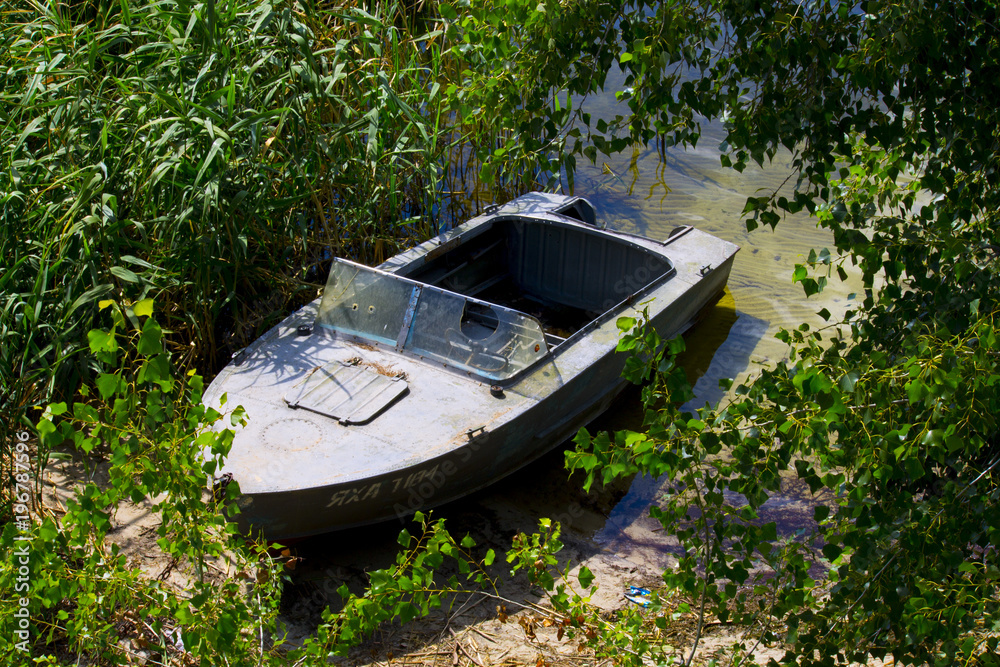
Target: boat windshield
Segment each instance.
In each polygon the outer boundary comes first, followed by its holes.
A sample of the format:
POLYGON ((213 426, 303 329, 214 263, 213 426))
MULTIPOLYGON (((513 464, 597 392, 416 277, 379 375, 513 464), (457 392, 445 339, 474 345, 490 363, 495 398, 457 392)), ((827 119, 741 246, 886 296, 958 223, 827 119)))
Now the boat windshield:
POLYGON ((537 319, 518 311, 343 260, 335 258, 322 299, 316 325, 384 344, 494 380, 504 380, 512 377, 546 355, 548 351, 541 326, 537 319))

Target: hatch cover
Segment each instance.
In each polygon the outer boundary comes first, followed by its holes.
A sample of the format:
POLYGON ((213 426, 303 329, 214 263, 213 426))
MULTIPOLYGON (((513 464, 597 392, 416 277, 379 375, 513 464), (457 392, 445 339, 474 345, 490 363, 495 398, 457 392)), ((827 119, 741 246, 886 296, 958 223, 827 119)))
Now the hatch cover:
POLYGON ((315 369, 304 382, 290 390, 284 399, 290 407, 301 408, 336 419, 343 424, 362 424, 369 421, 390 405, 408 390, 408 385, 402 378, 385 376, 366 366, 335 361, 315 369))

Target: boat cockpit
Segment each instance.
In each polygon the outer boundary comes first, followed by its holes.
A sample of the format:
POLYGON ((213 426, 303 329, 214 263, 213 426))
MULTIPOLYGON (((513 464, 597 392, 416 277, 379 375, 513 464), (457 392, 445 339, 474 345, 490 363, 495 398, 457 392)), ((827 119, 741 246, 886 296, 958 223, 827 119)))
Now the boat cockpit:
POLYGON ((334 261, 316 322, 317 326, 385 345, 500 383, 510 380, 609 311, 676 273, 669 259, 635 243, 582 225, 530 217, 501 217, 452 238, 394 274, 339 259, 334 261))

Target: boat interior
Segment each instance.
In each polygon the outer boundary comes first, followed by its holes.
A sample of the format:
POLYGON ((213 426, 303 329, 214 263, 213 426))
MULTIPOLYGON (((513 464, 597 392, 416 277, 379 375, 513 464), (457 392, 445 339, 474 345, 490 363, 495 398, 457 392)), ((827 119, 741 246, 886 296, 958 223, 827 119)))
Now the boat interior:
MULTIPOLYGON (((531 315, 542 325, 547 345, 552 349, 609 309, 652 284, 676 273, 669 260, 625 239, 575 225, 546 220, 513 217, 499 219, 475 230, 477 234, 442 252, 427 254, 424 261, 401 273, 407 278, 531 315)), ((479 308, 470 300, 462 319, 462 332, 476 339, 476 329, 483 328, 483 334, 496 327, 489 309, 479 308)))

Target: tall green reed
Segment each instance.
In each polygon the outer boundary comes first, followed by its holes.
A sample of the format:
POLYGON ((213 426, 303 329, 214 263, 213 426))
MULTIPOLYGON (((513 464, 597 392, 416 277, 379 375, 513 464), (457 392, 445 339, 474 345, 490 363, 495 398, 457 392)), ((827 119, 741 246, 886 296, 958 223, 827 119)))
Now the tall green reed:
POLYGON ((453 90, 467 69, 462 50, 449 45, 433 6, 421 10, 393 0, 372 3, 217 0, 48 2, 31 0, 8 4, 0 34, 0 284, 0 415, 0 441, 8 443, 14 431, 27 425, 30 408, 70 393, 95 370, 85 342, 104 298, 128 303, 155 296, 179 363, 212 371, 294 305, 313 298, 332 254, 376 263, 435 232, 443 213, 437 202, 447 195, 461 209, 464 193, 476 191, 475 143, 491 144, 482 127, 467 123, 453 90))

